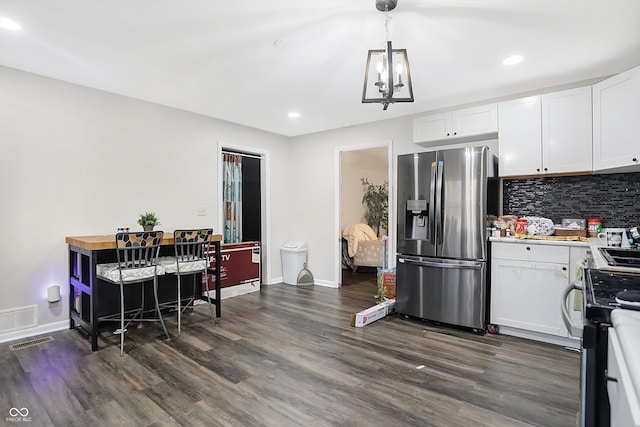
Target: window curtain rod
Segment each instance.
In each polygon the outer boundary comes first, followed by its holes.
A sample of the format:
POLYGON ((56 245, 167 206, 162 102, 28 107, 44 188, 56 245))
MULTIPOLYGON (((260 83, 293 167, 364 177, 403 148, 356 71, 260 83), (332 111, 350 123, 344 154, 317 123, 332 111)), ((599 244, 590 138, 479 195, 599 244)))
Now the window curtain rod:
POLYGON ((239 155, 243 157, 253 158, 258 159, 262 159, 262 156, 250 154, 245 153, 237 151, 230 151, 223 149, 222 152, 222 154, 226 154, 239 155))

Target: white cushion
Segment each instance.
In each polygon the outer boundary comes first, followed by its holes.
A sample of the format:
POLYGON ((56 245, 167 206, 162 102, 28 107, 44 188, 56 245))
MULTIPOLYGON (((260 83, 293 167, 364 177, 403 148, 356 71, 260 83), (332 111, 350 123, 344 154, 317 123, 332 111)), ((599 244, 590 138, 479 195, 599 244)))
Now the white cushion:
MULTIPOLYGON (((204 271, 207 267, 207 260, 199 258, 192 258, 191 260, 181 261, 179 266, 181 275, 183 273, 191 273, 200 272, 204 271)), ((166 274, 176 274, 178 270, 177 262, 176 261, 176 257, 160 257, 159 260, 160 265, 162 266, 166 274)))
MULTIPOLYGON (((164 269, 161 265, 155 266, 157 267, 152 266, 122 269, 122 279, 124 283, 148 279, 149 280, 154 278, 154 271, 159 275, 164 274, 164 269)), ((119 283, 120 279, 120 272, 118 263, 109 263, 105 264, 98 264, 96 267, 96 273, 98 277, 114 282, 119 283)))

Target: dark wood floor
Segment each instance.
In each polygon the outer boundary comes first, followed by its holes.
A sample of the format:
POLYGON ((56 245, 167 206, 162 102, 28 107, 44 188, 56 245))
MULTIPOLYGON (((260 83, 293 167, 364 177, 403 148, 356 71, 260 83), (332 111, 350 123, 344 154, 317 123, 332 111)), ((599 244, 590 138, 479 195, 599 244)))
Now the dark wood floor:
POLYGON ((119 357, 118 338, 105 331, 100 338, 100 351, 91 353, 88 342, 76 331, 62 331, 51 334, 55 341, 11 352, 7 343, 0 345, 0 420, 8 416, 10 408, 28 408, 32 426, 189 425, 236 426, 574 426, 579 397, 579 354, 561 348, 512 337, 475 334, 391 316, 361 328, 350 327, 350 315, 374 304, 375 274, 349 273, 340 289, 309 286, 265 285, 260 292, 223 300, 223 319, 212 320, 205 305, 198 306, 194 315, 185 316, 182 337, 175 336, 175 320, 171 322, 172 341, 165 341, 160 326, 153 324, 128 331, 125 357, 119 357))

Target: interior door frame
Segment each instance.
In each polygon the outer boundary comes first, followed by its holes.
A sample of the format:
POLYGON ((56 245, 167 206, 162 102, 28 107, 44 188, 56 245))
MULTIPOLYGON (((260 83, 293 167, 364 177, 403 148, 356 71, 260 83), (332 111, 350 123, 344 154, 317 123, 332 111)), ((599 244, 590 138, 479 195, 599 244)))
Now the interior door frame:
POLYGON ((218 230, 224 231, 223 175, 223 150, 228 151, 236 151, 255 156, 260 158, 260 180, 261 202, 261 245, 260 249, 261 263, 261 284, 271 284, 271 268, 268 261, 272 259, 271 255, 270 202, 270 152, 266 150, 258 149, 254 147, 246 146, 218 141, 217 148, 218 170, 218 193, 217 197, 219 209, 218 210, 218 230))
POLYGON ((335 189, 335 198, 334 235, 337 239, 336 241, 334 257, 334 281, 338 287, 342 286, 342 243, 340 223, 341 212, 342 208, 341 203, 342 174, 341 153, 349 151, 356 151, 374 148, 387 147, 387 179, 389 184, 388 193, 388 205, 389 209, 388 224, 388 240, 387 265, 390 269, 395 266, 395 254, 396 246, 395 231, 396 227, 395 214, 395 186, 393 180, 394 169, 393 146, 393 140, 382 141, 358 144, 336 147, 334 157, 334 166, 336 173, 334 181, 335 189))

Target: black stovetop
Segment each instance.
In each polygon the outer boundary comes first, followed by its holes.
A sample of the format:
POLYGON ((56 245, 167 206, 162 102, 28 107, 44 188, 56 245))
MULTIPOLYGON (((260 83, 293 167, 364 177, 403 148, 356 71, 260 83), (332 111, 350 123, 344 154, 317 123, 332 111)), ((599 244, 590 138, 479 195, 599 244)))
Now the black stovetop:
POLYGON ((610 321, 610 311, 621 306, 616 300, 616 295, 620 292, 628 290, 640 290, 640 274, 618 273, 605 272, 597 269, 585 269, 585 279, 583 284, 584 288, 583 297, 586 309, 584 315, 586 320, 595 320, 610 321))

